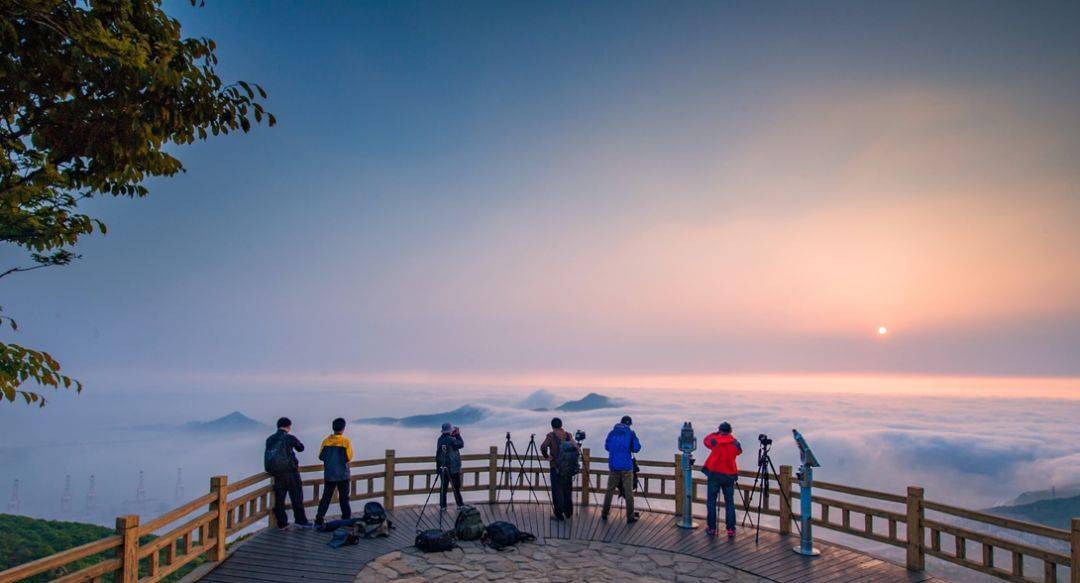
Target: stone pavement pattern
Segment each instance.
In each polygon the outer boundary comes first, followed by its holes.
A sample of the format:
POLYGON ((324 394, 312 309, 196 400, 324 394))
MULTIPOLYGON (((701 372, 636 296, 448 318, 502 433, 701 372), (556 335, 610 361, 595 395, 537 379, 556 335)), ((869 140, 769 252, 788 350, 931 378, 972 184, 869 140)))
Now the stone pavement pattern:
POLYGON ((543 542, 526 543, 498 552, 474 542, 462 542, 461 548, 443 553, 422 553, 413 547, 385 554, 368 563, 356 578, 356 583, 419 583, 424 581, 451 582, 478 580, 494 580, 524 582, 544 582, 671 581, 691 583, 707 582, 755 583, 771 581, 725 565, 682 554, 642 547, 590 541, 548 539, 543 542))

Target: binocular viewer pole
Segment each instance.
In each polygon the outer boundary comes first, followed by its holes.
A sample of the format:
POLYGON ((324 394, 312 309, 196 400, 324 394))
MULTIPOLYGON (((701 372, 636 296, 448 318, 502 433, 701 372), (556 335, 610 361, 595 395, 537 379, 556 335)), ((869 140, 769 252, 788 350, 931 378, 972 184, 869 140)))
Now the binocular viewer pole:
POLYGON ((682 453, 681 460, 683 484, 683 512, 681 517, 676 521, 676 525, 681 528, 693 529, 698 526, 693 520, 693 496, 694 492, 693 479, 693 452, 696 448, 696 441, 691 424, 688 420, 683 426, 678 441, 678 448, 682 453))
POLYGON ((797 430, 793 429, 793 435, 800 449, 801 467, 798 474, 800 489, 800 545, 792 549, 797 553, 806 556, 815 556, 820 555, 820 551, 813 547, 811 527, 813 468, 820 466, 808 444, 797 430))

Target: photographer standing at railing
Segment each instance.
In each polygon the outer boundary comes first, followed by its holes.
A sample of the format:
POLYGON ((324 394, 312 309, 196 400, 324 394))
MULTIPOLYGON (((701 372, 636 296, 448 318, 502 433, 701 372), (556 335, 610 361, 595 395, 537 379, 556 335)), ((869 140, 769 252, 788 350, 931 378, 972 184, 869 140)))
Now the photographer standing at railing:
POLYGON ((320 448, 319 459, 324 462, 324 477, 323 492, 319 502, 315 523, 316 527, 322 525, 335 491, 337 491, 341 513, 341 519, 349 519, 351 515, 351 508, 349 500, 350 469, 349 465, 353 457, 351 442, 343 433, 346 426, 346 420, 342 418, 335 418, 332 423, 332 429, 333 433, 324 439, 320 448))
POLYGON ((734 490, 738 475, 736 459, 743 451, 740 442, 733 436, 731 425, 726 421, 719 424, 718 431, 705 437, 703 443, 710 453, 702 468, 703 473, 707 476, 707 536, 717 536, 717 515, 716 506, 718 495, 722 491, 724 496, 726 529, 729 537, 735 537, 736 513, 734 498, 734 490))
POLYGON ((462 479, 460 449, 464 448, 464 441, 460 434, 460 428, 453 426, 450 422, 442 423, 440 436, 437 441, 436 459, 437 471, 441 472, 440 479, 440 509, 446 509, 448 485, 452 487, 456 505, 460 507, 464 504, 461 492, 462 479))
POLYGON ((274 500, 273 511, 278 528, 287 528, 288 519, 285 509, 285 499, 287 494, 291 502, 295 523, 302 527, 310 527, 311 523, 307 520, 303 502, 302 480, 298 470, 299 464, 295 452, 304 452, 304 446, 295 436, 291 435, 291 420, 284 416, 277 421, 277 431, 266 440, 264 456, 264 470, 272 476, 274 500))
POLYGON ((627 523, 631 524, 639 520, 639 514, 634 509, 634 462, 633 455, 641 450, 641 444, 636 434, 630 427, 632 423, 631 416, 622 416, 620 423, 616 424, 606 437, 605 448, 608 454, 609 475, 601 515, 601 520, 607 520, 613 496, 616 490, 621 488, 624 494, 627 514, 627 523))
POLYGON ((562 420, 557 417, 551 420, 552 431, 548 433, 540 447, 541 456, 550 462, 551 496, 553 508, 553 518, 560 521, 573 515, 572 486, 578 453, 577 446, 572 436, 564 429, 562 420))

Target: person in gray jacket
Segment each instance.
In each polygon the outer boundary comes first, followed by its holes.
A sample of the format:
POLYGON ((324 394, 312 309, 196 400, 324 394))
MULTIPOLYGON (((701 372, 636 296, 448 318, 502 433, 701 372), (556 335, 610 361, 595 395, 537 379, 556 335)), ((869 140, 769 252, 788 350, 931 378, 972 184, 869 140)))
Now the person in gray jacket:
POLYGON ((452 486, 455 500, 457 506, 462 506, 464 503, 460 492, 462 479, 460 449, 464 448, 464 442, 460 434, 460 429, 453 426, 449 421, 442 425, 441 434, 437 442, 436 460, 437 470, 441 472, 440 478, 440 508, 444 510, 447 506, 447 496, 448 486, 452 486))

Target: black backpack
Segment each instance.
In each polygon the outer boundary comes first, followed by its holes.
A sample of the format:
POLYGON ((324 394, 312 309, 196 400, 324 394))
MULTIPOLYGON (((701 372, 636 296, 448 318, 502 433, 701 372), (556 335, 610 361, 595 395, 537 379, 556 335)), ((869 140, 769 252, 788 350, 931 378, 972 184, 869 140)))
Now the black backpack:
POLYGON ((580 471, 579 453, 577 448, 574 443, 568 440, 559 441, 556 459, 556 469, 557 473, 564 477, 572 477, 577 475, 580 471))
POLYGON ((414 544, 420 551, 427 553, 448 551, 458 547, 455 543, 451 532, 434 529, 429 529, 417 533, 414 544))
POLYGON ((389 529, 393 528, 392 522, 388 519, 384 508, 380 503, 372 501, 365 504, 363 514, 361 518, 356 525, 357 533, 363 538, 376 538, 389 536, 389 529))
POLYGON ((520 531, 516 526, 508 522, 502 521, 497 521, 488 525, 482 541, 495 550, 500 551, 507 547, 515 545, 519 542, 529 542, 535 540, 535 536, 529 533, 520 531))
POLYGON ((267 447, 264 456, 264 463, 266 471, 270 473, 286 473, 295 469, 290 453, 291 448, 287 434, 274 439, 267 447))
POLYGON ((469 541, 480 539, 484 535, 485 529, 482 518, 479 512, 475 507, 468 505, 464 505, 458 509, 458 513, 455 522, 454 532, 457 539, 469 541))

